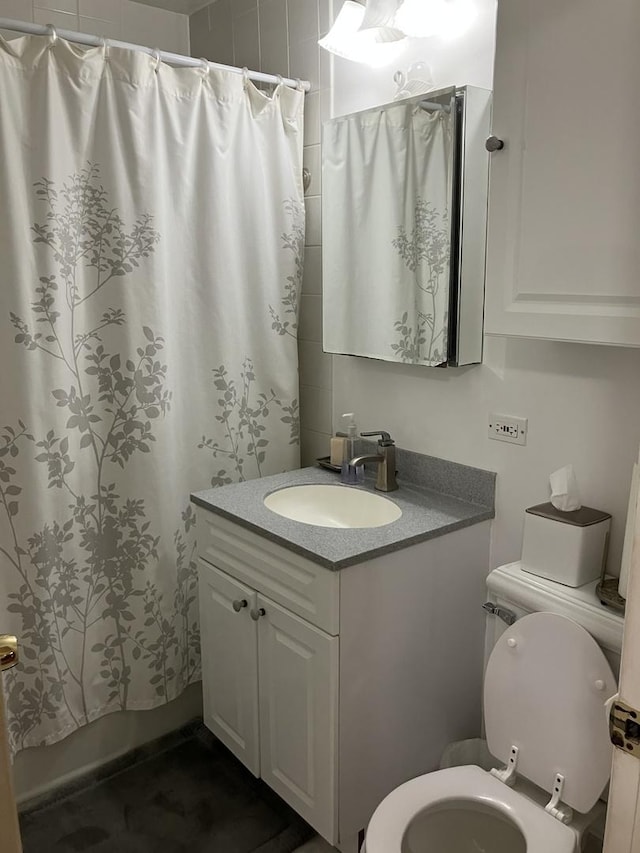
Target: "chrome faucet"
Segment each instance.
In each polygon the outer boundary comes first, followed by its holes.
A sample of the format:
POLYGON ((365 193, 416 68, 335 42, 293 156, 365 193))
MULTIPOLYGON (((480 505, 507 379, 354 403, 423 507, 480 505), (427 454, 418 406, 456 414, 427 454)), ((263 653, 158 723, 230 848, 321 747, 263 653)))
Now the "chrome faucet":
POLYGON ((380 491, 389 492, 399 489, 396 479, 396 450, 394 442, 389 433, 385 431, 361 432, 361 437, 381 436, 377 443, 379 454, 373 454, 357 456, 350 460, 349 465, 355 467, 370 462, 377 462, 377 474, 375 488, 380 491))

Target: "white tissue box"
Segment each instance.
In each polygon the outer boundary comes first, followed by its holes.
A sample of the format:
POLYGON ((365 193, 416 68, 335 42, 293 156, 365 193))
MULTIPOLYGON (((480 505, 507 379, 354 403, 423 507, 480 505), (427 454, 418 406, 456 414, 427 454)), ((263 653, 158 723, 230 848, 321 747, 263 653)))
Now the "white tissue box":
POLYGON ((611 515, 607 513, 587 507, 568 512, 561 512, 549 502, 528 508, 525 512, 524 534, 521 566, 523 570, 571 587, 577 587, 600 578, 606 558, 611 515))

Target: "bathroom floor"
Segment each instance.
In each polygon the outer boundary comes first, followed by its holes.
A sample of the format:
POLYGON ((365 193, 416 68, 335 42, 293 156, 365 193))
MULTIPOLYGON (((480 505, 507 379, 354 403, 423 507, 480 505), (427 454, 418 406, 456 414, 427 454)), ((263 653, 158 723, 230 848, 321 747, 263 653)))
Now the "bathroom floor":
POLYGON ((81 780, 57 795, 24 810, 20 816, 24 853, 161 853, 291 853, 315 835, 310 827, 261 781, 256 779, 202 726, 197 725, 162 739, 103 769, 100 774, 81 780))

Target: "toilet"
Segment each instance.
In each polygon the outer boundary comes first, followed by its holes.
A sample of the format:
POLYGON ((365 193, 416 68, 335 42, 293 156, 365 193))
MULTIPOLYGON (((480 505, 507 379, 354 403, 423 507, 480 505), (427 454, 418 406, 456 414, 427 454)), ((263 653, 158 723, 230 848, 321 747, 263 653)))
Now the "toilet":
MULTIPOLYGON (((510 564, 503 580, 515 598, 525 599, 542 610, 528 613, 507 626, 501 622, 487 661, 484 684, 484 717, 488 750, 505 768, 486 771, 475 765, 448 768, 420 776, 397 787, 379 804, 366 829, 365 853, 561 853, 578 853, 585 831, 604 807, 599 801, 609 779, 612 748, 608 736, 607 702, 617 691, 616 678, 601 646, 581 622, 610 638, 622 624, 621 618, 602 610, 589 586, 571 591, 563 590, 556 601, 553 581, 523 578, 519 564, 510 564), (556 612, 541 609, 548 602, 556 612)), ((501 615, 518 616, 508 610, 501 609, 501 615)), ((488 649, 492 639, 488 628, 488 649)))

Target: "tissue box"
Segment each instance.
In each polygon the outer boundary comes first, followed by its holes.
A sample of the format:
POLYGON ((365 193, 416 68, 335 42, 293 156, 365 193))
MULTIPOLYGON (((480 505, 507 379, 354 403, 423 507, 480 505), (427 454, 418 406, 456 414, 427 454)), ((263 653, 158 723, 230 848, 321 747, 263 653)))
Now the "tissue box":
POLYGON ((571 587, 577 587, 595 580, 600 577, 606 558, 611 517, 608 513, 588 507, 569 512, 561 512, 549 502, 525 509, 525 518, 521 568, 526 571, 571 587))

